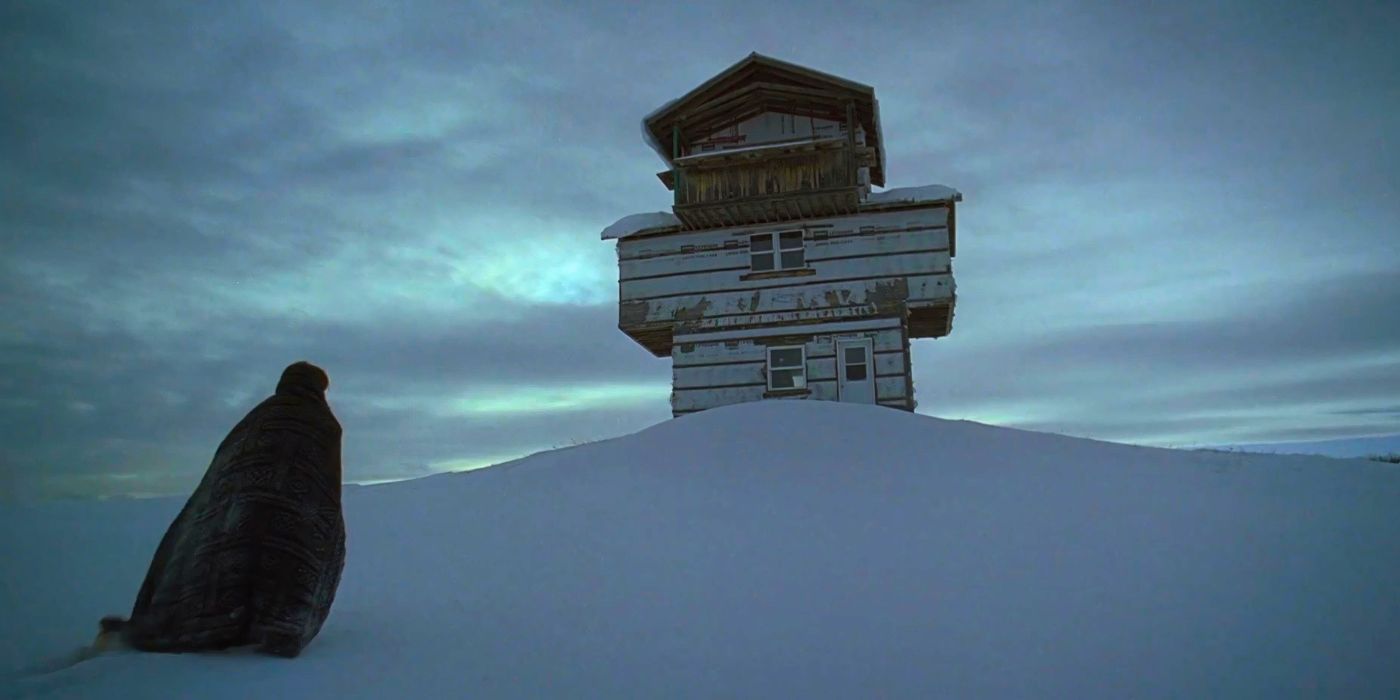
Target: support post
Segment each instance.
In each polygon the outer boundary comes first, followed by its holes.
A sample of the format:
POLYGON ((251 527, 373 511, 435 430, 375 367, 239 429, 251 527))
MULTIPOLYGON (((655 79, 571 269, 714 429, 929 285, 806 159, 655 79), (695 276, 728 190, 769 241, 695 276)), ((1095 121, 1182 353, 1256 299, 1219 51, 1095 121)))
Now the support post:
POLYGON ((855 107, 853 101, 846 101, 846 120, 848 145, 846 153, 847 177, 848 186, 857 185, 857 168, 855 155, 856 143, 856 130, 855 107))
POLYGON ((674 184, 675 184, 673 202, 673 206, 677 206, 683 203, 683 194, 684 183, 680 167, 674 163, 674 160, 680 157, 681 132, 679 123, 673 125, 672 136, 672 148, 673 158, 672 168, 674 184))

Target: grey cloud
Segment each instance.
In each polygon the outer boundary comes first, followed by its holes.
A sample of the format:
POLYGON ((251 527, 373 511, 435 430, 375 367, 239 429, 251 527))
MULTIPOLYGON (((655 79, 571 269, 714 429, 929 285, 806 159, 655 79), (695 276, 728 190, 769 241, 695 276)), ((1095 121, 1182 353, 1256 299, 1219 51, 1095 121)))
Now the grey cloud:
POLYGON ((296 328, 271 328, 263 319, 238 319, 239 328, 222 327, 217 356, 188 353, 195 340, 172 337, 145 339, 127 334, 85 332, 76 328, 50 333, 42 342, 4 344, 1 391, 19 400, 0 405, 0 460, 8 469, 44 475, 61 483, 63 477, 131 472, 147 475, 175 471, 188 481, 201 473, 211 448, 252 405, 270 393, 283 365, 305 357, 326 367, 332 378, 331 400, 345 426, 347 479, 381 479, 402 475, 401 464, 501 456, 521 449, 557 446, 569 439, 596 439, 635 430, 670 415, 663 398, 650 405, 625 405, 576 415, 502 414, 436 415, 432 405, 485 387, 507 396, 513 391, 603 382, 656 383, 663 397, 670 369, 619 334, 598 334, 616 319, 610 307, 521 308, 510 319, 490 328, 452 328, 451 318, 353 326, 309 323, 296 328), (411 396, 423 405, 384 409, 363 401, 373 397, 411 396))
MULTIPOLYGON (((526 304, 478 283, 498 250, 536 250, 576 231, 601 248, 599 280, 614 274, 595 232, 621 215, 666 207, 669 195, 653 175, 662 165, 637 135, 641 116, 754 50, 864 81, 878 88, 894 185, 948 182, 969 194, 960 216, 958 329, 950 339, 916 344, 916 385, 926 412, 988 415, 1083 435, 1192 442, 1217 433, 1261 439, 1358 434, 1393 422, 1395 324, 1384 323, 1400 300, 1393 274, 1397 130, 1384 118, 1400 107, 1400 56, 1388 49, 1399 23, 1393 4, 1328 7, 1186 4, 1155 8, 1088 7, 1075 3, 882 3, 872 6, 717 3, 673 7, 499 2, 341 3, 335 6, 156 2, 97 7, 12 2, 0 8, 0 292, 7 302, 0 314, 0 470, 7 493, 33 487, 37 474, 81 493, 107 474, 133 473, 151 490, 179 490, 201 470, 214 441, 263 394, 286 362, 306 356, 331 370, 332 398, 347 427, 347 469, 361 478, 416 474, 425 465, 625 432, 666 416, 664 401, 585 413, 441 415, 437 405, 482 385, 546 386, 615 383, 666 385, 669 368, 618 334, 613 305, 526 304)), ((551 280, 544 264, 504 278, 551 280)))
POLYGON ((1378 408, 1366 409, 1338 410, 1333 412, 1339 415, 1374 415, 1393 416, 1400 417, 1400 405, 1386 406, 1378 408))
MULTIPOLYGON (((958 337, 916 346, 915 369, 923 410, 937 414, 994 413, 1003 407, 1015 414, 1018 405, 1047 418, 1016 419, 1019 426, 1062 429, 1120 439, 1153 441, 1190 431, 1222 433, 1220 442, 1285 439, 1288 429, 1319 436, 1328 429, 1343 434, 1336 425, 1313 426, 1335 412, 1337 401, 1386 405, 1400 392, 1400 325, 1384 321, 1400 299, 1400 280, 1389 274, 1341 276, 1288 292, 1261 290, 1250 298, 1263 300, 1236 315, 1192 320, 1062 328, 1047 331, 1003 329, 976 342, 957 345, 958 337), (1238 415, 1239 410, 1276 407, 1278 424, 1261 433, 1249 433, 1251 417, 1238 415), (1192 419, 1192 413, 1212 416, 1192 419)), ((1390 418, 1354 422, 1363 435, 1396 427, 1390 418)))

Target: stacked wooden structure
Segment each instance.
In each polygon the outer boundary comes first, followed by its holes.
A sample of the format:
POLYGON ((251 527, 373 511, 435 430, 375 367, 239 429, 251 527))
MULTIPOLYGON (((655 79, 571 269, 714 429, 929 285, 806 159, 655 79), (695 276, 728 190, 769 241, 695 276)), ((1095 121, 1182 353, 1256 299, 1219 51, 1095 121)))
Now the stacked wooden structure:
POLYGON ((754 53, 644 120, 645 137, 669 165, 658 177, 674 194, 673 211, 628 216, 603 231, 603 239, 617 241, 620 293, 619 329, 656 356, 673 358, 672 410, 676 416, 727 404, 770 398, 806 398, 871 403, 911 410, 915 408, 909 341, 950 334, 956 297, 950 261, 956 253, 956 205, 963 197, 953 189, 937 185, 876 192, 885 182, 885 155, 877 101, 871 87, 754 53))

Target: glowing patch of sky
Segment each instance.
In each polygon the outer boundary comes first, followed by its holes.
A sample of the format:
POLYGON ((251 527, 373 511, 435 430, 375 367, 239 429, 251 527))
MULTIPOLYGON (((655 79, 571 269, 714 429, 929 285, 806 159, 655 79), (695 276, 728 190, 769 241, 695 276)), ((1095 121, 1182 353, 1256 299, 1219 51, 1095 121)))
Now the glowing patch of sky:
POLYGON ((427 465, 429 470, 436 473, 469 471, 509 462, 539 451, 550 449, 550 446, 522 446, 519 451, 467 458, 456 458, 431 462, 427 465))
POLYGON ((483 291, 497 299, 536 304, 604 304, 616 301, 615 259, 612 248, 598 243, 594 225, 526 216, 471 218, 401 245, 383 246, 350 241, 337 247, 333 253, 281 271, 236 278, 194 277, 175 272, 88 302, 101 310, 96 318, 119 319, 122 327, 147 332, 178 332, 202 317, 197 308, 218 308, 221 313, 257 315, 328 322, 364 322, 411 313, 427 315, 455 314, 461 322, 482 322, 501 318, 502 311, 483 301, 483 291))
POLYGON ((599 383, 550 386, 508 385, 479 385, 470 391, 451 396, 377 395, 340 396, 339 401, 357 401, 381 410, 396 411, 408 410, 425 412, 438 417, 501 416, 625 408, 659 402, 663 404, 667 401, 670 389, 669 384, 658 383, 599 383))
MULTIPOLYGON (((466 458, 456 458, 434 461, 426 465, 426 473, 431 474, 465 472, 500 465, 520 459, 534 453, 567 446, 568 445, 542 445, 540 446, 523 446, 516 451, 466 458)), ((349 481, 351 483, 366 486, 403 481, 423 477, 423 473, 383 478, 360 479, 349 481)))
POLYGON ((492 291, 504 297, 528 302, 590 305, 614 302, 617 298, 615 253, 613 247, 598 243, 595 227, 575 221, 537 217, 517 213, 509 217, 474 218, 468 225, 474 232, 471 251, 459 250, 463 256, 451 262, 453 281, 492 291))
POLYGON ((478 393, 457 399, 453 405, 454 410, 464 414, 503 414, 563 412, 624 407, 665 400, 670 391, 668 386, 658 383, 638 384, 604 384, 562 387, 512 387, 478 393))

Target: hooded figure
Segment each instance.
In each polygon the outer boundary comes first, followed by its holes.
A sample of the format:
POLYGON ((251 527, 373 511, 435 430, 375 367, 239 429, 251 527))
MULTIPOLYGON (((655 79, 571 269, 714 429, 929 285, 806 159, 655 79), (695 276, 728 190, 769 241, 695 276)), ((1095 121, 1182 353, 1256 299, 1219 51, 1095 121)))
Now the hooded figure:
POLYGON ((129 619, 104 618, 98 647, 117 641, 142 651, 187 652, 254 644, 265 653, 294 657, 316 636, 329 613, 344 566, 345 532, 341 506, 341 428, 324 398, 330 381, 323 370, 307 362, 296 362, 285 369, 274 393, 245 416, 220 444, 206 474, 160 542, 129 619))

